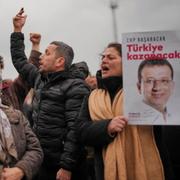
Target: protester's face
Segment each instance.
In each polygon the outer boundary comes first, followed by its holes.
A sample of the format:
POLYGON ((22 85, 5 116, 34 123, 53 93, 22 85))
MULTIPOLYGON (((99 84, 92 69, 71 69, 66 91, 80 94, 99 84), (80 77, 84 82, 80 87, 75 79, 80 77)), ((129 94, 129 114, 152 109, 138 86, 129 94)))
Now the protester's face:
POLYGON ((95 76, 88 76, 85 80, 85 82, 89 85, 91 89, 95 89, 97 86, 97 80, 95 76))
POLYGON ((57 46, 53 44, 50 44, 46 49, 44 53, 44 55, 43 53, 40 57, 40 61, 39 64, 40 62, 39 71, 42 72, 54 72, 56 71, 57 61, 58 63, 58 58, 56 54, 56 50, 57 46))
POLYGON ((174 82, 172 81, 171 72, 170 68, 166 65, 158 66, 160 65, 157 65, 153 66, 145 66, 142 71, 141 76, 141 84, 138 84, 139 91, 144 97, 144 101, 148 104, 160 111, 163 111, 170 96, 171 95, 174 88, 174 82))
POLYGON ((122 74, 122 59, 117 50, 116 49, 111 47, 112 48, 109 48, 105 49, 105 50, 102 55, 101 70, 102 74, 102 78, 105 78, 115 76, 121 76, 122 74))

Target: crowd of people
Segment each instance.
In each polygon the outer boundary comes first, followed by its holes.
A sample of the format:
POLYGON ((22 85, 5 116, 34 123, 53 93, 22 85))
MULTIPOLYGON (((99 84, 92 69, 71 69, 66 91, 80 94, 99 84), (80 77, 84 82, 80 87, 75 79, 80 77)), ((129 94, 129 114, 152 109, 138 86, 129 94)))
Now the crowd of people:
MULTIPOLYGON (((97 71, 96 76, 90 74, 88 66, 86 62, 73 63, 74 53, 72 47, 61 41, 52 41, 47 47, 43 53, 39 52, 40 48, 41 35, 36 33, 30 33, 30 40, 32 43, 32 50, 28 59, 25 54, 25 50, 23 28, 26 22, 26 16, 22 8, 13 19, 13 23, 14 31, 11 35, 10 39, 12 63, 20 75, 14 80, 4 79, 0 76, 0 154, 0 180, 19 180, 23 179, 28 180, 177 180, 180 178, 179 171, 180 170, 179 153, 175 144, 175 137, 180 135, 180 131, 178 127, 164 126, 149 126, 128 125, 128 118, 123 115, 123 99, 124 95, 123 88, 122 48, 120 43, 109 43, 102 53, 101 58, 100 70, 97 71), (177 149, 175 154, 173 148, 177 149)), ((3 59, 1 56, 0 61, 0 75, 4 68, 3 59)), ((139 80, 139 90, 141 93, 141 80, 139 80)))

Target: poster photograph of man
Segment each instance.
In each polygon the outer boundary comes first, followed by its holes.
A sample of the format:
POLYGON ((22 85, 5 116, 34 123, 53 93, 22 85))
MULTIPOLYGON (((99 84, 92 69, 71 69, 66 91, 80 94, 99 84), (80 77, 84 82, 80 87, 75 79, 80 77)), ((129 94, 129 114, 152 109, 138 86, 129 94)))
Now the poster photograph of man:
POLYGON ((170 31, 163 32, 162 30, 158 32, 130 33, 123 34, 123 64, 124 80, 123 78, 125 96, 124 105, 125 113, 129 119, 129 124, 152 125, 180 125, 177 117, 180 117, 180 113, 177 108, 180 107, 180 100, 179 95, 180 85, 180 81, 178 78, 180 74, 180 40, 178 37, 178 32, 170 31))

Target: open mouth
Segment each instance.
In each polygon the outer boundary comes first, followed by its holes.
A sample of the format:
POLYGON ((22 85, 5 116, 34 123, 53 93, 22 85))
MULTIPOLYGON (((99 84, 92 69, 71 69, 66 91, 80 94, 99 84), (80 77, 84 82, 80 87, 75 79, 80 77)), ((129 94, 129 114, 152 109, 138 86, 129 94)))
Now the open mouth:
POLYGON ((102 69, 102 71, 108 71, 110 69, 106 66, 103 66, 102 69))

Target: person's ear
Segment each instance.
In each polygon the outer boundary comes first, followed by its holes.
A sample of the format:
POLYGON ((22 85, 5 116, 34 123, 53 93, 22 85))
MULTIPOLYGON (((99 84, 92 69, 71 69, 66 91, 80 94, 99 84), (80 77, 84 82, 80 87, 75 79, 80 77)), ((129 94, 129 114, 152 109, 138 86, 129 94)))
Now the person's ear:
POLYGON ((58 59, 57 57, 56 63, 56 67, 59 69, 64 69, 65 67, 65 58, 63 57, 59 57, 58 59))
POLYGON ((172 81, 172 90, 176 89, 175 88, 175 83, 176 82, 172 81))
POLYGON ((143 93, 141 91, 141 84, 142 83, 138 82, 136 83, 139 94, 143 93))

